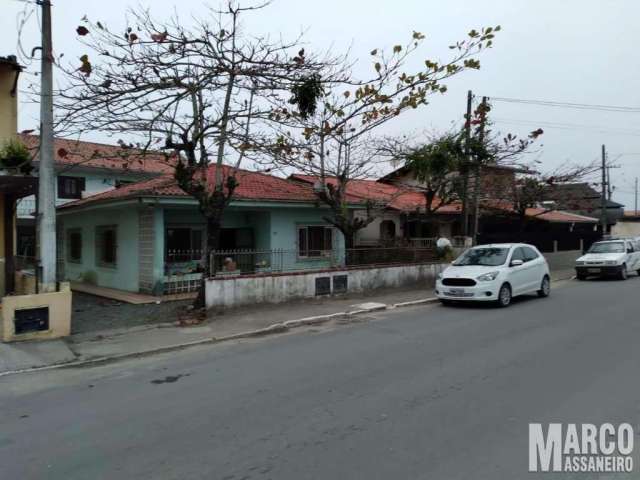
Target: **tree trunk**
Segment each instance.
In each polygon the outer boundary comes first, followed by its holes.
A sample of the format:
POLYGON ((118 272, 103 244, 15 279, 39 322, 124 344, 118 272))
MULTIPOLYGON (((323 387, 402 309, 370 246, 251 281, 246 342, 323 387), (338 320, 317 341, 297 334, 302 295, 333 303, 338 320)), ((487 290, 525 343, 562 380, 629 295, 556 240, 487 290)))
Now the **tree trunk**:
POLYGON ((222 209, 211 216, 206 217, 206 245, 203 257, 203 268, 201 284, 196 298, 193 305, 194 309, 204 309, 206 305, 205 295, 206 291, 206 280, 211 277, 213 273, 211 266, 215 260, 211 254, 219 249, 220 244, 222 221, 222 209))

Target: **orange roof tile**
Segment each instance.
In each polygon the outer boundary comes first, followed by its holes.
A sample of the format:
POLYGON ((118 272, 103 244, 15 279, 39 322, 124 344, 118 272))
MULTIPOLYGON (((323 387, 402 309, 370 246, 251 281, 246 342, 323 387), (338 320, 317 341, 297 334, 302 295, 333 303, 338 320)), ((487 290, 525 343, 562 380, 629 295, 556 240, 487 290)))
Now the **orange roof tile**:
MULTIPOLYGON (((318 201, 311 187, 267 174, 238 169, 235 176, 238 183, 233 196, 234 200, 240 200, 296 202, 314 202, 318 201)), ((89 204, 143 197, 190 197, 177 184, 172 175, 164 175, 153 179, 131 184, 59 206, 58 209, 66 209, 89 204)), ((213 185, 216 167, 212 165, 207 171, 208 184, 213 185)), ((225 178, 231 173, 232 168, 224 165, 223 169, 225 178)))
MULTIPOLYGON (((118 145, 112 145, 61 138, 54 138, 54 160, 57 165, 70 167, 77 166, 139 173, 160 174, 171 173, 174 167, 171 160, 168 160, 163 153, 143 152, 141 150, 124 148, 118 145)), ((39 145, 39 135, 20 134, 20 139, 35 156, 37 156, 39 145)))
MULTIPOLYGON (((364 200, 384 202, 388 202, 388 208, 406 212, 410 212, 425 208, 425 197, 421 192, 405 187, 384 183, 371 179, 352 179, 347 184, 347 194, 353 197, 364 200)), ((440 214, 453 214, 460 213, 462 207, 458 202, 440 207, 435 213, 440 214)), ((312 184, 318 180, 318 177, 309 175, 297 174, 293 174, 288 178, 312 184)), ((326 182, 336 185, 336 181, 335 177, 327 177, 326 182)), ((437 205, 438 199, 434 199, 434 205, 437 205)))

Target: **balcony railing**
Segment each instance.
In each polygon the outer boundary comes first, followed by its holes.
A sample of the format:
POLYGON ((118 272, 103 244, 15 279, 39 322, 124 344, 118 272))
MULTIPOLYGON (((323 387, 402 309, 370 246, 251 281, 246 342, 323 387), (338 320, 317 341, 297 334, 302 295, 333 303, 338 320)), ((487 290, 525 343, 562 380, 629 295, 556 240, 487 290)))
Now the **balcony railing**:
POLYGON ((18 200, 17 205, 17 214, 18 218, 33 218, 35 215, 36 207, 36 203, 35 198, 31 197, 26 197, 18 200))

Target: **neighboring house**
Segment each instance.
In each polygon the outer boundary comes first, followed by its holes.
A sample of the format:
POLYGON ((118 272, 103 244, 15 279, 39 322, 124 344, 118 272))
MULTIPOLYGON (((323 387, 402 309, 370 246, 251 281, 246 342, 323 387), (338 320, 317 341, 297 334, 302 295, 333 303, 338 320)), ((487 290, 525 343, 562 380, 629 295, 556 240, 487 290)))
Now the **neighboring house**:
MULTIPOLYGON (((368 202, 378 208, 373 213, 375 218, 368 226, 358 232, 356 245, 361 246, 404 244, 420 247, 432 247, 439 236, 453 239, 455 244, 462 245, 462 207, 458 202, 442 206, 430 217, 425 216, 425 196, 416 187, 415 182, 409 181, 406 185, 401 182, 388 183, 374 180, 361 179, 348 181, 347 194, 363 203, 368 202)), ((568 246, 576 250, 581 242, 589 244, 599 236, 597 229, 598 219, 568 212, 538 208, 528 208, 524 225, 513 209, 510 202, 505 200, 494 201, 484 200, 479 228, 479 238, 481 242, 525 241, 529 239, 548 251, 554 248, 554 242, 559 249, 568 246)), ((514 182, 514 169, 500 169, 497 174, 502 182, 514 182)), ((317 182, 317 177, 294 174, 289 179, 312 185, 317 182)), ((365 217, 368 213, 363 209, 354 208, 353 215, 365 217)), ((335 183, 335 178, 326 178, 327 183, 335 183)), ((497 184, 491 179, 492 186, 497 184)), ((409 178, 409 173, 405 171, 405 175, 409 178)))
POLYGON ((635 211, 625 211, 624 214, 612 228, 611 233, 613 236, 634 237, 640 237, 640 211, 635 211))
MULTIPOLYGON (((561 210, 600 219, 602 202, 601 198, 601 194, 587 183, 565 183, 548 186, 544 194, 542 205, 546 208, 557 210, 561 210)), ((610 200, 606 200, 606 209, 607 231, 610 232, 613 226, 623 217, 624 211, 624 205, 610 200)))
MULTIPOLYGON (((35 179, 28 176, 18 175, 13 172, 0 170, 0 222, 2 226, 0 230, 0 298, 15 291, 15 242, 15 215, 16 203, 21 198, 34 193, 36 185, 35 179)), ((15 57, 0 57, 0 146, 6 141, 16 138, 17 122, 17 81, 22 68, 17 62, 15 57)))
MULTIPOLYGON (((160 294, 173 292, 198 286, 205 241, 205 221, 198 209, 197 201, 180 189, 170 174, 128 185, 59 206, 58 211, 63 278, 127 291, 160 294)), ((324 219, 328 212, 317 200, 311 186, 256 172, 240 170, 236 173, 238 184, 231 202, 224 213, 221 240, 221 252, 214 258, 215 268, 226 274, 224 260, 229 257, 239 271, 257 273, 315 268, 325 268, 340 260, 333 255, 344 246, 342 235, 324 219)), ((213 179, 216 170, 213 165, 209 170, 209 182, 213 179)), ((223 174, 228 175, 230 168, 225 166, 223 174)))
MULTIPOLYGON (((515 183, 516 174, 521 173, 530 173, 527 169, 508 166, 490 165, 484 165, 480 173, 480 185, 482 194, 486 198, 508 200, 512 193, 515 183)), ((416 179, 415 173, 409 167, 403 166, 378 179, 379 182, 393 185, 414 187, 418 189, 423 185, 416 179)), ((469 188, 472 189, 474 185, 474 176, 471 172, 469 180, 469 188)))
MULTIPOLYGON (((162 154, 149 153, 144 155, 139 151, 119 146, 57 138, 54 142, 56 180, 55 185, 57 206, 98 193, 119 188, 124 185, 171 172, 172 168, 162 154)), ((20 255, 30 257, 35 256, 35 219, 36 203, 34 195, 22 199, 18 204, 17 215, 17 248, 20 255)), ((34 166, 38 163, 39 136, 21 133, 20 139, 30 150, 34 158, 34 166)))
MULTIPOLYGON (((372 206, 374 220, 358 232, 355 245, 362 246, 385 245, 404 242, 418 246, 424 245, 424 240, 439 236, 453 237, 459 235, 456 223, 460 210, 460 205, 456 204, 443 206, 435 214, 437 221, 428 220, 418 213, 424 212, 426 202, 424 195, 408 186, 392 184, 370 179, 354 179, 347 182, 347 196, 364 204, 368 202, 372 206)), ((292 174, 289 179, 312 185, 318 181, 317 177, 299 174, 292 174)), ((368 214, 364 208, 352 210, 355 217, 366 218, 368 214)), ((325 180, 329 183, 336 184, 336 179, 330 177, 325 180)))

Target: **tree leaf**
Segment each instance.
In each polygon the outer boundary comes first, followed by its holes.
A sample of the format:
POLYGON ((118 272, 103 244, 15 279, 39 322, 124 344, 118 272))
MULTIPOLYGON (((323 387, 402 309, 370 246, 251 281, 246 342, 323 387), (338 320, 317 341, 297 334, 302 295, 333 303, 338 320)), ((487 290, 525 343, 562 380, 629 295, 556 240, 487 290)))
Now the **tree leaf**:
POLYGON ((76 33, 80 36, 84 36, 88 34, 89 32, 89 30, 84 26, 78 26, 76 30, 76 33))

